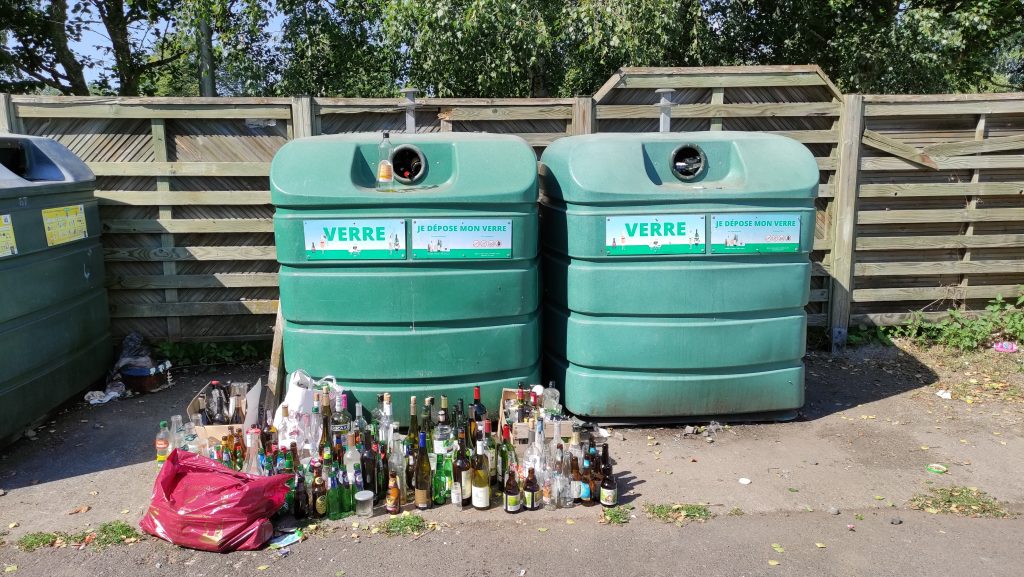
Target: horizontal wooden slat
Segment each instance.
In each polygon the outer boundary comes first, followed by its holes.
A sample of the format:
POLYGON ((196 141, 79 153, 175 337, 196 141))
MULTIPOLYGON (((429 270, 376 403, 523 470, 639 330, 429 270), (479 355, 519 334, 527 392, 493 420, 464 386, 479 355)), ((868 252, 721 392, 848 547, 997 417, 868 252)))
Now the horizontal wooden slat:
POLYGON ((159 262, 182 261, 229 261, 276 260, 276 248, 272 246, 204 246, 200 247, 150 248, 104 248, 104 259, 109 262, 159 262))
POLYGON ((881 197, 931 197, 954 196, 1001 196, 1024 195, 1024 182, 985 182, 973 183, 969 182, 951 183, 912 183, 890 184, 860 184, 858 196, 862 198, 881 197))
POLYGON ((959 261, 937 262, 895 262, 873 263, 856 263, 855 268, 855 274, 859 276, 904 276, 978 274, 1004 274, 1024 272, 1024 260, 994 260, 990 261, 959 261))
POLYGON ((559 139, 568 136, 568 134, 564 132, 553 132, 549 133, 509 133, 515 136, 522 138, 531 146, 546 146, 559 139))
POLYGON ((199 105, 189 104, 124 104, 120 103, 100 104, 84 102, 65 102, 61 103, 16 103, 17 114, 24 118, 73 118, 150 119, 154 118, 171 119, 276 119, 286 120, 291 118, 291 108, 286 105, 277 106, 214 104, 199 105))
POLYGON ((831 240, 826 238, 815 238, 813 241, 813 251, 824 251, 831 250, 832 246, 831 240))
POLYGON ((751 73, 739 75, 733 74, 691 74, 687 75, 665 74, 640 75, 628 74, 622 78, 621 86, 627 88, 677 88, 746 87, 797 86, 825 86, 825 82, 818 74, 811 72, 792 72, 790 73, 751 73))
POLYGON ((283 97, 173 97, 139 96, 135 97, 123 96, 67 96, 45 95, 12 95, 12 101, 19 103, 25 103, 34 104, 39 103, 69 105, 82 104, 150 105, 177 105, 198 106, 202 107, 227 105, 236 106, 246 105, 251 106, 272 106, 276 105, 289 106, 291 102, 291 98, 283 97))
POLYGON ((245 287, 278 287, 278 275, 274 273, 219 273, 206 275, 142 275, 138 276, 108 275, 105 285, 110 289, 153 289, 186 288, 222 288, 245 287))
MULTIPOLYGON (((851 326, 864 325, 885 326, 889 326, 905 324, 913 319, 917 315, 907 312, 899 312, 897 313, 881 313, 859 314, 851 315, 850 322, 851 326)), ((940 321, 948 317, 948 312, 927 312, 919 314, 924 321, 933 322, 940 321)), ((977 316, 977 312, 973 311, 963 311, 963 314, 969 318, 977 316)))
POLYGON ((270 191, 216 191, 212 190, 202 191, 114 191, 98 190, 94 192, 101 205, 163 206, 196 205, 263 205, 270 204, 270 191))
POLYGON ((438 116, 441 120, 458 121, 513 120, 560 119, 571 119, 573 109, 569 106, 516 106, 514 107, 454 107, 442 109, 438 116))
POLYGON ((149 303, 114 303, 110 305, 111 318, 132 318, 210 316, 264 314, 276 314, 278 304, 278 300, 250 300, 247 301, 207 302, 149 303))
POLYGON ((805 144, 812 144, 816 143, 823 144, 838 143, 838 132, 834 130, 794 130, 792 131, 762 131, 768 134, 774 134, 791 138, 805 144))
POLYGON ((988 138, 980 141, 974 140, 941 143, 925 147, 924 152, 931 155, 942 156, 956 156, 979 153, 1024 149, 1024 135, 1014 135, 1014 136, 995 138, 988 138))
POLYGON ((954 115, 1003 114, 1024 113, 1024 99, 1019 98, 1015 100, 999 101, 955 102, 915 102, 882 104, 869 101, 865 104, 864 113, 866 117, 897 116, 954 115))
POLYGON ((816 157, 815 160, 818 166, 819 170, 827 170, 832 171, 837 170, 838 166, 838 159, 831 157, 816 157))
POLYGON ((834 186, 831 184, 819 184, 818 188, 818 192, 817 196, 820 198, 834 198, 834 186))
POLYGON ((905 250, 954 249, 979 248, 1010 248, 1024 246, 1024 234, 992 235, 980 235, 976 234, 969 236, 965 235, 931 236, 870 237, 864 236, 858 237, 856 244, 856 250, 865 251, 905 250))
POLYGON ((927 155, 923 153, 915 147, 880 133, 866 129, 863 131, 862 142, 866 145, 881 151, 889 153, 919 165, 936 170, 939 166, 927 155))
POLYGON ((241 335, 221 334, 222 335, 214 334, 183 335, 176 340, 179 342, 246 342, 271 340, 273 336, 274 315, 267 315, 267 332, 258 334, 245 334, 241 335))
POLYGON ((112 219, 102 221, 103 233, 264 233, 273 232, 273 223, 271 219, 112 219))
POLYGON ((998 209, 950 209, 890 210, 859 211, 857 218, 857 223, 862 225, 873 224, 916 223, 951 222, 1000 222, 1024 220, 1024 208, 1000 208, 998 209))
MULTIPOLYGON (((940 170, 989 169, 1012 168, 1024 168, 1024 155, 996 155, 990 156, 938 157, 933 159, 940 170)), ((899 158, 861 157, 861 170, 878 171, 922 170, 922 166, 899 158)))
POLYGON ((322 116, 327 115, 356 114, 404 114, 406 109, 393 103, 385 105, 375 106, 322 105, 317 107, 318 114, 322 116))
POLYGON ((854 289, 853 294, 853 302, 925 301, 946 300, 991 299, 1000 296, 1008 298, 1021 294, 1021 287, 1016 285, 964 286, 953 285, 941 287, 911 287, 864 289, 854 289))
POLYGON ((828 289, 813 289, 810 291, 809 302, 827 302, 829 293, 828 289))
POLYGON ((807 325, 813 327, 822 327, 827 326, 827 314, 807 314, 807 325))
POLYGON ((269 176, 270 162, 87 162, 88 167, 98 176, 215 176, 219 177, 242 176, 269 176))
MULTIPOLYGON (((780 103, 758 104, 692 104, 672 106, 671 113, 673 118, 703 118, 718 117, 727 118, 750 117, 791 117, 814 116, 838 116, 840 108, 839 103, 780 103)), ((658 118, 660 113, 658 105, 597 105, 597 119, 617 119, 658 118)))

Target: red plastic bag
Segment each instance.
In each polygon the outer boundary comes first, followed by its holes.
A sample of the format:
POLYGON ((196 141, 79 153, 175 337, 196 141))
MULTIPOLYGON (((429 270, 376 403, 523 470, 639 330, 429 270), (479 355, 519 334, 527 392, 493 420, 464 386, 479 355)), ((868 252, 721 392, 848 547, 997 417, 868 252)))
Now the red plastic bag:
POLYGON ((185 451, 175 450, 170 453, 155 481, 151 504, 140 525, 145 532, 183 547, 216 552, 259 549, 273 534, 273 527, 269 518, 283 506, 288 489, 286 482, 291 478, 287 474, 268 477, 255 476, 235 471, 211 459, 185 451))

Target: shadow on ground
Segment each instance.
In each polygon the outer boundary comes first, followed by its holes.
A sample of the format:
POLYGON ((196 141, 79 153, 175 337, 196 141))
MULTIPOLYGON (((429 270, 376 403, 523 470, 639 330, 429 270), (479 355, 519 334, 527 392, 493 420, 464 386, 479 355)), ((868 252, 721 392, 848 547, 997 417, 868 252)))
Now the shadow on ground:
POLYGON ((198 391, 211 380, 254 380, 266 377, 266 368, 263 364, 248 366, 224 366, 199 369, 173 368, 171 374, 174 386, 158 392, 93 406, 79 399, 68 403, 34 429, 37 434, 34 440, 22 438, 0 450, 0 487, 9 490, 93 473, 151 461, 155 458, 153 443, 160 420, 169 420, 172 415, 181 414, 185 419, 185 407, 198 391))

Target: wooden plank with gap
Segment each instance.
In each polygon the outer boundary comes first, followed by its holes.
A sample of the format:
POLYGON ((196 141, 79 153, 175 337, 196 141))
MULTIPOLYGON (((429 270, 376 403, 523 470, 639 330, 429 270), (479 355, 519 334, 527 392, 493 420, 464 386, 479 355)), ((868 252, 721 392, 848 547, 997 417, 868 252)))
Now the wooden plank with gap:
POLYGON ((826 86, 825 82, 817 73, 809 72, 787 72, 763 73, 753 72, 745 74, 689 74, 685 75, 671 74, 642 74, 630 73, 624 76, 622 82, 622 88, 668 88, 681 89, 686 88, 739 87, 743 88, 758 87, 826 86))
POLYGON ((18 115, 24 118, 84 118, 135 119, 278 119, 282 120, 289 119, 291 114, 287 106, 211 104, 198 105, 190 104, 127 104, 121 103, 99 104, 84 102, 34 103, 19 101, 14 104, 18 115))
MULTIPOLYGON (((771 117, 838 116, 840 111, 840 104, 831 102, 820 102, 816 103, 779 103, 757 104, 695 104, 673 105, 671 111, 673 118, 707 118, 718 117, 729 118, 752 117, 771 117)), ((635 119, 658 118, 660 113, 659 107, 655 105, 598 105, 597 110, 597 119, 635 119)))
POLYGON ((873 224, 927 223, 942 222, 1001 222, 1024 221, 1024 208, 971 209, 930 209, 908 210, 881 210, 861 211, 858 215, 858 223, 862 225, 873 224))
POLYGON ((864 198, 905 197, 934 197, 957 196, 1024 196, 1024 181, 1014 181, 1010 182, 986 182, 928 183, 860 184, 860 196, 864 198))
POLYGON ((517 106, 515 107, 450 107, 442 109, 438 115, 439 119, 453 121, 516 120, 571 119, 573 115, 573 110, 571 106, 517 106))
POLYGON ((1015 297, 1021 294, 1021 285, 977 285, 971 286, 913 287, 884 288, 872 289, 858 289, 854 291, 853 302, 885 302, 958 300, 973 299, 991 299, 1001 296, 1006 298, 1015 297))
POLYGON ((911 276, 934 275, 983 274, 1008 274, 1024 272, 1024 260, 990 260, 988 261, 948 261, 926 262, 892 262, 858 263, 855 268, 857 276, 911 276))
POLYGON ((150 303, 110 303, 111 318, 144 318, 173 316, 178 317, 267 314, 274 315, 278 306, 278 300, 248 300, 244 301, 206 302, 150 303))
POLYGON ((865 116, 870 117, 899 116, 964 115, 993 114, 1017 114, 1024 113, 1024 100, 1018 96, 1016 100, 994 100, 972 101, 938 102, 902 102, 876 103, 868 102, 865 106, 865 116))
POLYGON ((270 162, 86 162, 90 169, 98 176, 212 176, 216 177, 243 176, 269 176, 270 162))
POLYGON ((276 246, 200 246, 198 247, 148 248, 133 248, 129 247, 109 248, 104 248, 104 260, 108 262, 153 262, 176 261, 243 261, 276 260, 276 246))
POLYGON ((269 365, 267 385, 273 396, 276 399, 280 398, 284 392, 283 385, 286 381, 287 375, 283 354, 283 337, 284 319, 279 305, 276 311, 275 321, 272 334, 272 344, 269 365))
POLYGON ((240 206, 247 205, 268 205, 271 201, 269 191, 218 191, 214 190, 194 191, 118 191, 98 190, 93 194, 99 201, 99 205, 112 206, 122 205, 135 206, 146 206, 161 205, 174 206, 213 205, 217 206, 230 205, 240 206))
POLYGON ((942 143, 926 146, 923 150, 926 154, 951 157, 972 154, 1024 149, 1024 135, 1015 135, 1013 136, 942 143))
POLYGON ((156 275, 143 275, 133 276, 108 274, 106 281, 107 288, 114 290, 168 289, 225 288, 254 287, 278 287, 278 273, 216 273, 216 274, 178 275, 174 274, 156 275))
MULTIPOLYGON (((1024 155, 994 155, 987 156, 937 157, 933 159, 937 165, 939 170, 998 169, 1017 169, 1024 168, 1024 155)), ((867 171, 887 171, 920 170, 920 165, 900 158, 863 157, 861 161, 861 169, 867 171)))
POLYGON ((989 248, 1007 248, 1024 247, 1024 234, 1004 234, 1002 235, 976 235, 968 237, 963 235, 908 236, 891 237, 871 236, 859 236, 856 243, 856 251, 923 250, 948 249, 989 248))
POLYGON ((131 233, 171 233, 175 234, 188 233, 269 233, 273 232, 273 219, 109 219, 102 221, 103 233, 108 234, 131 233))

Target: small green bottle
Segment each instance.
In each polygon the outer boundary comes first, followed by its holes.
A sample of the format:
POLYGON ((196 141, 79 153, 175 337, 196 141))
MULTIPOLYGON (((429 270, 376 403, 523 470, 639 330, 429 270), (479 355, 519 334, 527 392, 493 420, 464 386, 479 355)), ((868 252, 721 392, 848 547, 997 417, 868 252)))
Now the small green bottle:
POLYGON ((443 505, 447 503, 451 496, 452 476, 452 465, 451 456, 444 454, 436 454, 436 467, 432 481, 433 495, 433 502, 438 505, 443 505))
POLYGON ((346 469, 342 468, 341 473, 340 489, 341 491, 341 501, 342 515, 355 512, 354 491, 352 485, 348 478, 346 469))
POLYGON ((343 498, 341 484, 338 478, 338 474, 337 465, 332 463, 330 474, 330 481, 328 493, 328 518, 331 520, 340 520, 343 516, 343 498))

